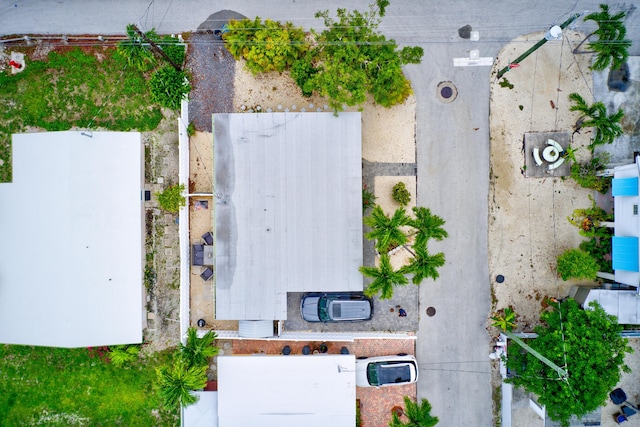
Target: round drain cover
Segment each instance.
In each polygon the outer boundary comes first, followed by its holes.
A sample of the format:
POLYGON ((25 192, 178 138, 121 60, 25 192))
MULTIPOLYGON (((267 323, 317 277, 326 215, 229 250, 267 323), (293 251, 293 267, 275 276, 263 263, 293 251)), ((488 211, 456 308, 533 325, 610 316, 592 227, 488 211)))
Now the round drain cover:
POLYGON ((430 317, 434 316, 436 313, 436 309, 433 307, 428 307, 426 310, 426 314, 430 317))
POLYGON ((442 81, 437 86, 437 96, 442 102, 449 103, 456 99, 458 92, 456 86, 450 81, 442 81))
POLYGON ((499 283, 503 283, 505 279, 503 275, 497 275, 496 278, 496 282, 499 283))

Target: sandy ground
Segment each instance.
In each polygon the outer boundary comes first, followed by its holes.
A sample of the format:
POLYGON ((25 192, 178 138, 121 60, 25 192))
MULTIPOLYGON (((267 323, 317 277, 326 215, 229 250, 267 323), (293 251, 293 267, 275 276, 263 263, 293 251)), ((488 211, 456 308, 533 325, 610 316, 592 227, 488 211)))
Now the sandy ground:
MULTIPOLYGON (((490 132, 491 136, 491 167, 489 203, 489 267, 493 290, 494 310, 512 306, 518 315, 518 330, 530 331, 536 324, 546 296, 565 297, 572 283, 562 281, 556 273, 556 257, 567 249, 577 247, 582 239, 577 229, 566 220, 576 208, 588 208, 591 203, 588 197, 594 192, 579 187, 572 179, 550 175, 539 178, 527 178, 524 173, 525 155, 532 155, 523 151, 523 135, 528 132, 567 132, 572 135, 570 145, 575 149, 588 144, 591 133, 587 130, 573 134, 573 128, 580 115, 569 111, 568 95, 573 92, 581 94, 588 102, 592 101, 592 81, 589 67, 591 55, 572 55, 572 48, 581 38, 580 33, 565 32, 563 41, 550 41, 505 75, 514 88, 502 87, 495 80, 491 86, 490 132), (504 283, 498 284, 494 279, 499 274, 505 277, 504 283)), ((494 69, 499 70, 543 37, 543 33, 537 33, 515 39, 500 54, 494 69)), ((582 148, 577 152, 578 161, 588 155, 588 149, 582 148)))

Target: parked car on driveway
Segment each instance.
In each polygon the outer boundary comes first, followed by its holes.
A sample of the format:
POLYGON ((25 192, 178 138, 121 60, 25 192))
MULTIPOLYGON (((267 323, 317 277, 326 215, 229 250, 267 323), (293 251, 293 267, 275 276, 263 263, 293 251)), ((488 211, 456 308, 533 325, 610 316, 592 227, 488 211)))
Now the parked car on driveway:
POLYGON ((360 387, 377 387, 409 384, 417 382, 418 376, 417 361, 414 356, 403 354, 396 355, 373 357, 359 357, 356 361, 356 385, 360 387))
POLYGON ((361 292, 337 292, 333 293, 314 293, 306 294, 302 299, 300 308, 303 319, 310 322, 332 322, 359 321, 370 320, 373 315, 373 304, 372 300, 361 292))

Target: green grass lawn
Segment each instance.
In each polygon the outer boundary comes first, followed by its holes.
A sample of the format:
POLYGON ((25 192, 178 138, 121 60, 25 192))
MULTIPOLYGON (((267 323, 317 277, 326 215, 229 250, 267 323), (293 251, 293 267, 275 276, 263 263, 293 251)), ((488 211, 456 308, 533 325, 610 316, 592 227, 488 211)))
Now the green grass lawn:
POLYGON ((155 129, 163 118, 160 109, 151 99, 147 75, 126 65, 126 60, 112 48, 96 47, 83 51, 78 48, 50 52, 46 61, 28 61, 24 71, 15 75, 0 71, 0 160, 0 182, 11 182, 11 134, 23 131, 29 126, 51 131, 67 130, 73 127, 124 131, 135 130, 143 131, 155 129))
POLYGON ((170 360, 170 352, 159 353, 119 368, 84 349, 70 349, 0 345, 0 426, 170 426, 179 425, 178 412, 168 413, 160 409, 161 403, 153 389, 153 383, 156 377, 155 368, 170 360))

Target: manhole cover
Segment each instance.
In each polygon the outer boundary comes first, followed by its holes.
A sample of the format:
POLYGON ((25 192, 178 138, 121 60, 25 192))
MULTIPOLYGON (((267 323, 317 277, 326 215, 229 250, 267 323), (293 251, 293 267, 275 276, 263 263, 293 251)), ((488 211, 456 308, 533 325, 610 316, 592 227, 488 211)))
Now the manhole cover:
POLYGON ((436 313, 436 309, 433 307, 428 307, 426 310, 426 314, 430 317, 434 316, 436 313))
POLYGON ((437 89, 437 96, 442 102, 449 103, 456 99, 458 93, 457 89, 453 83, 449 81, 443 81, 438 84, 437 89))
POLYGON ((496 278, 496 282, 499 283, 503 283, 505 279, 503 275, 497 275, 496 278))

